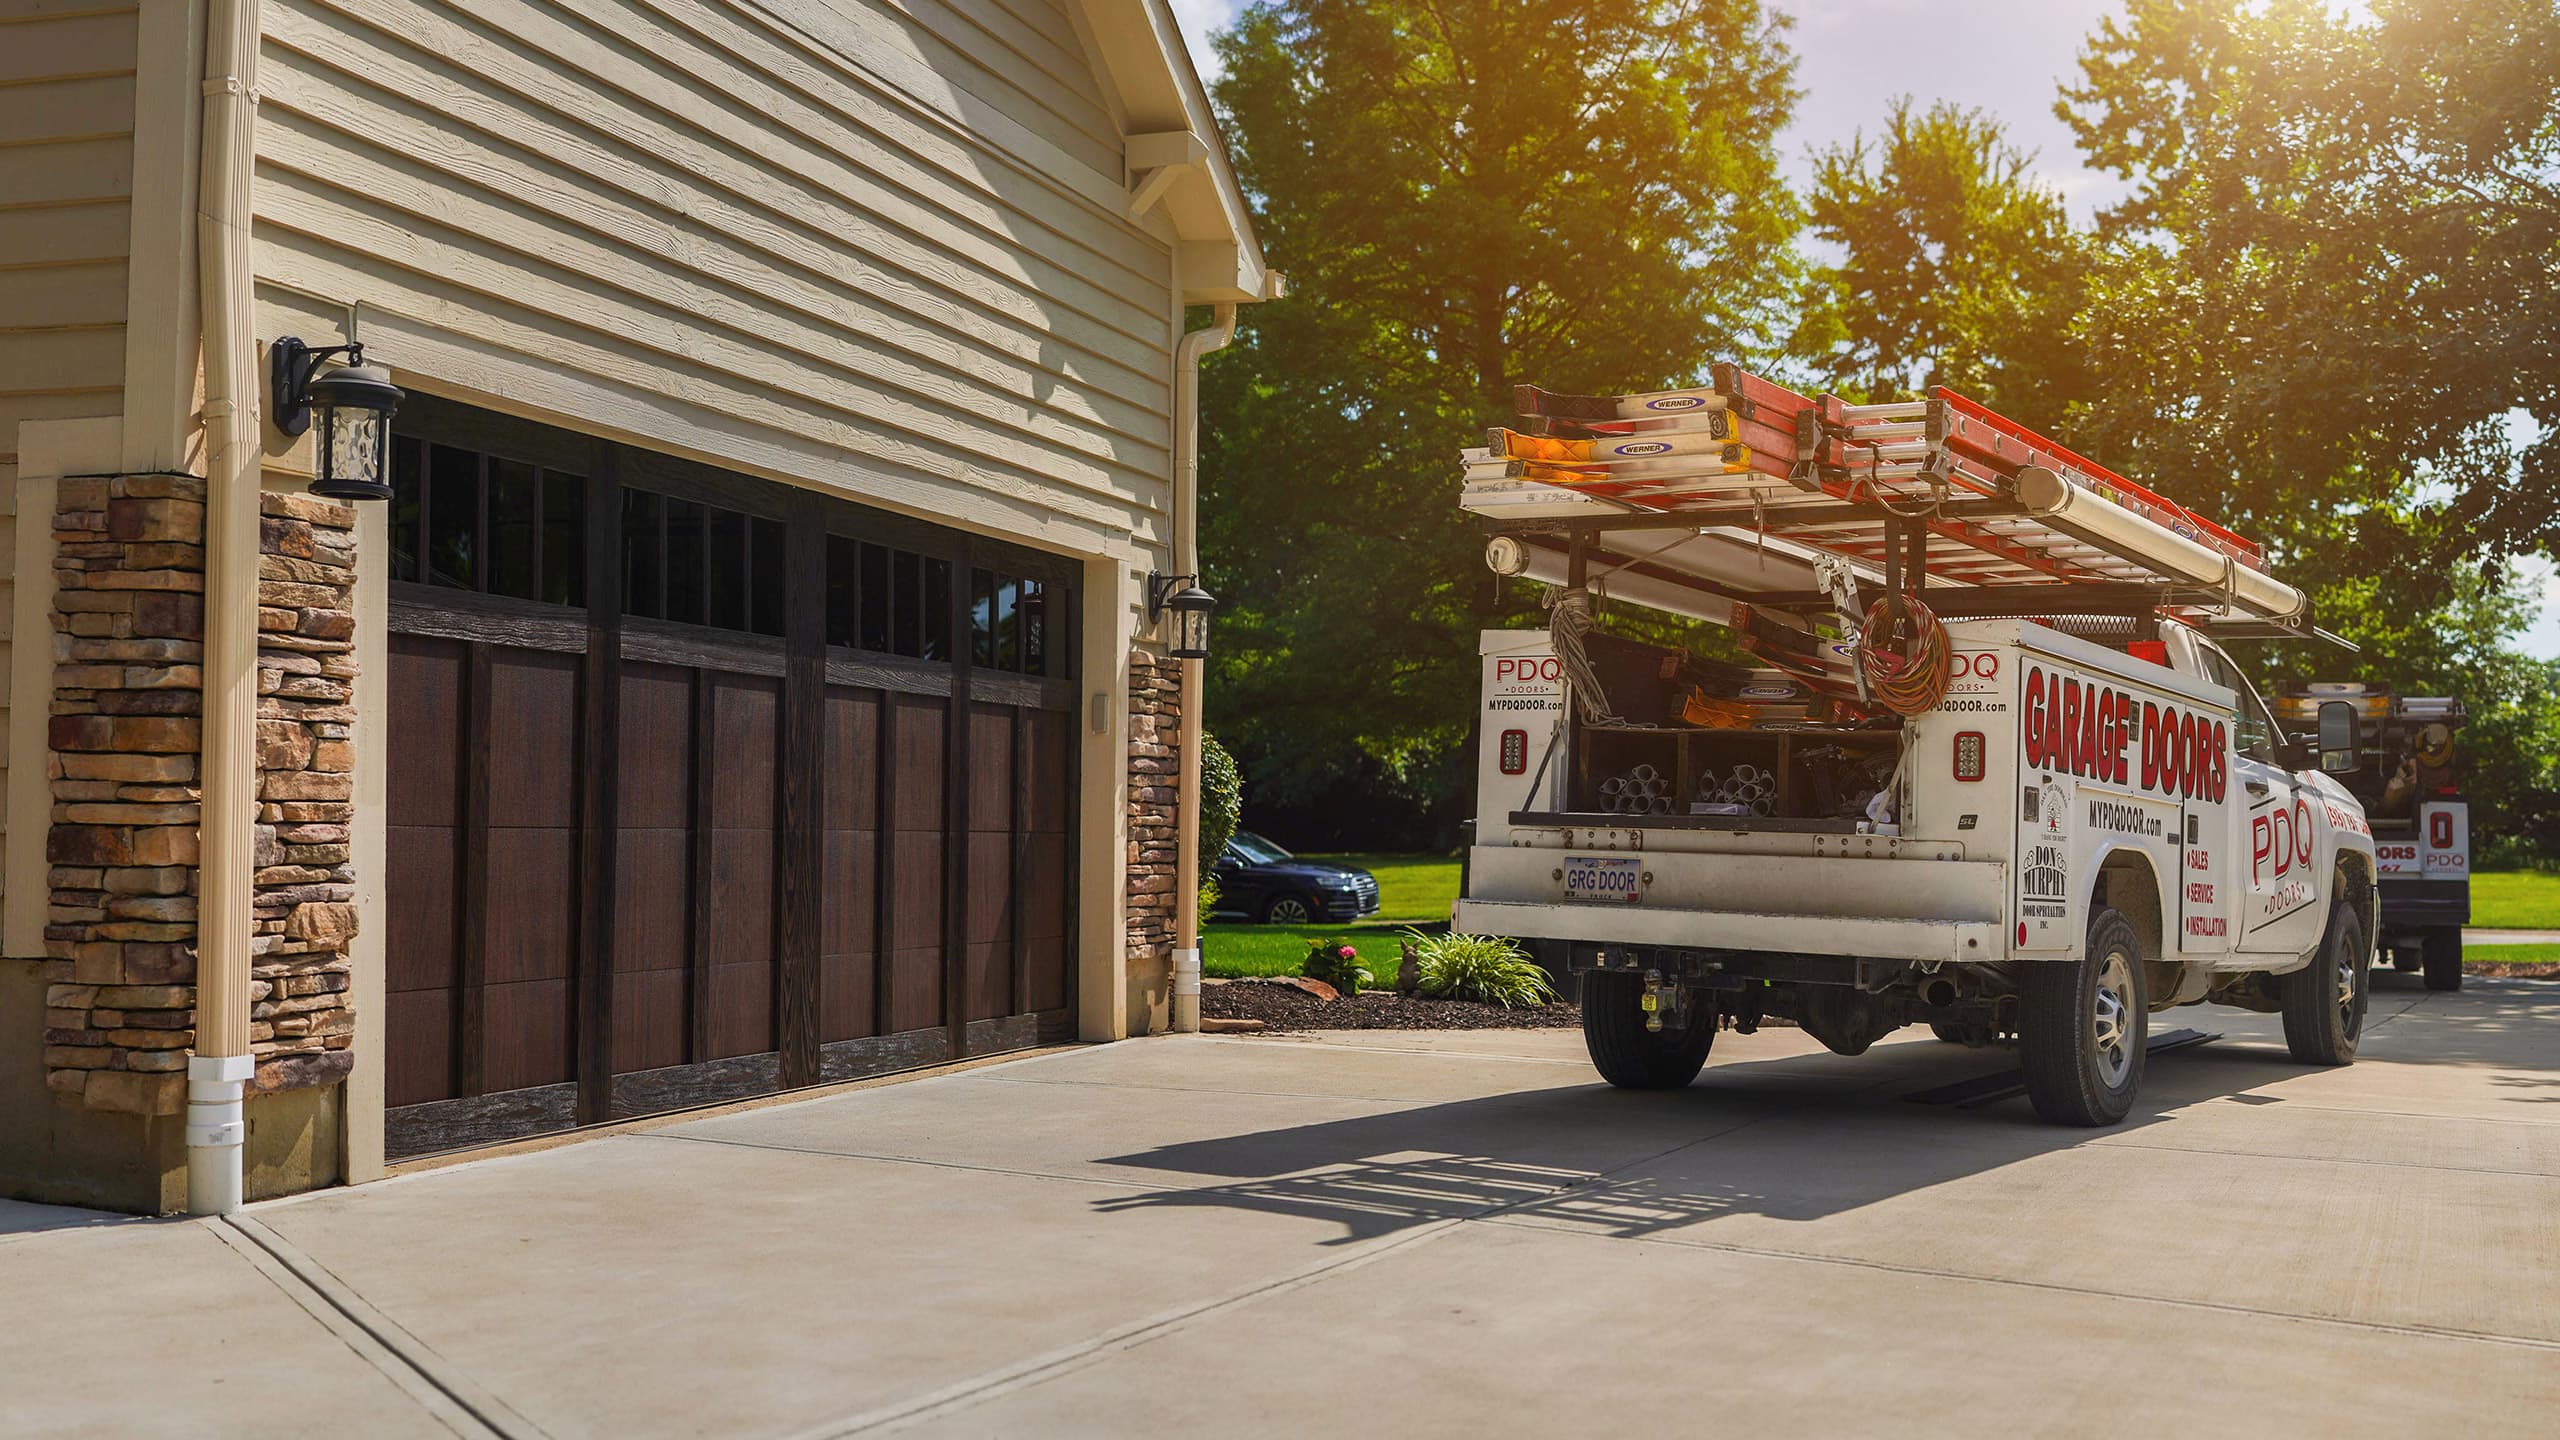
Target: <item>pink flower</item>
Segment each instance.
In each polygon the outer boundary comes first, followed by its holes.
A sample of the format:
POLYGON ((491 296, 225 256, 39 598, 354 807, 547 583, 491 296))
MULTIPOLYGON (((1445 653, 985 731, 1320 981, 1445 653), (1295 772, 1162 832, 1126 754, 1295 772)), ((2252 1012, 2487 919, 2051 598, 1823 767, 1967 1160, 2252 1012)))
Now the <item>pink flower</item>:
POLYGON ((1341 947, 1338 952, 1338 957, 1347 960, 1356 958, 1356 952, 1353 947, 1346 945, 1341 947))

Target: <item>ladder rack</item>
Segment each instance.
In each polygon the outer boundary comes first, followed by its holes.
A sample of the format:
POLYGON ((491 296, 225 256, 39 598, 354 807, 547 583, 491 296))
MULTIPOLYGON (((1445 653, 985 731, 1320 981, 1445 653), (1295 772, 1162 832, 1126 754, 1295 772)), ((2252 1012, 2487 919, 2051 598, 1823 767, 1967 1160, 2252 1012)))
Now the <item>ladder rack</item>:
POLYGON ((2239 534, 1941 386, 1920 400, 1864 405, 1797 393, 1731 364, 1715 364, 1709 387, 1596 397, 1518 386, 1519 425, 1489 431, 1486 445, 1464 451, 1461 505, 1528 545, 1533 573, 1592 563, 1663 604, 1691 591, 1697 604, 1671 607, 1712 619, 1737 602, 1768 608, 1822 608, 1811 574, 1823 556, 1846 557, 1864 584, 1925 593, 1939 613, 2053 614, 2159 612, 2248 633, 2315 634, 2303 593, 2267 574, 2262 548, 2239 534), (1970 587, 2018 592, 1959 598, 1970 587))

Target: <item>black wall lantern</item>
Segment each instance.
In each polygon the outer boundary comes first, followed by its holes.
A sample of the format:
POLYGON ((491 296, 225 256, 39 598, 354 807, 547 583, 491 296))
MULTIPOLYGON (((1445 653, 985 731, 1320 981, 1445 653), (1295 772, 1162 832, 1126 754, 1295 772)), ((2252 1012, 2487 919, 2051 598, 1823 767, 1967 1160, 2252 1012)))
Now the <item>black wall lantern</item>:
POLYGON ((1215 598, 1197 584, 1197 575, 1170 576, 1150 572, 1147 588, 1149 621, 1152 625, 1168 610, 1173 617, 1169 654, 1178 659, 1207 659, 1209 619, 1217 604, 1215 598))
POLYGON ((299 436, 318 422, 312 494, 345 501, 384 500, 393 494, 387 475, 389 421, 405 394, 390 383, 386 369, 364 363, 361 342, 316 349, 289 335, 273 342, 271 350, 271 413, 277 429, 288 436, 299 436), (348 362, 323 374, 317 373, 324 362, 343 354, 348 362))

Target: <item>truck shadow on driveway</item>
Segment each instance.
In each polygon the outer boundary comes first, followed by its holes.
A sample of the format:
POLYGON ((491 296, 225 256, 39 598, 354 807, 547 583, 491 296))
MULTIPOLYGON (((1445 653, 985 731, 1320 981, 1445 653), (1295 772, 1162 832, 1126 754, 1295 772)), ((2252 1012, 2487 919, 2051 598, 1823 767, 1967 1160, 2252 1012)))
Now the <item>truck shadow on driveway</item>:
POLYGON ((1965 1111, 1905 1103, 1905 1094, 2015 1065, 2013 1053, 1913 1044, 1884 1047, 1856 1059, 1817 1055, 1712 1066, 1686 1091, 1627 1093, 1594 1083, 1511 1093, 1165 1146, 1100 1162, 1211 1179, 1096 1202, 1103 1213, 1178 1206, 1239 1209, 1339 1223, 1343 1233, 1325 1244, 1354 1244, 1439 1220, 1498 1217, 1618 1238, 1642 1238, 1737 1214, 1810 1221, 2172 1120, 2177 1109, 2271 1083, 2265 1065, 2205 1048, 2153 1056, 2144 1097, 2128 1120, 2105 1131, 2043 1126, 2022 1099, 1965 1111))

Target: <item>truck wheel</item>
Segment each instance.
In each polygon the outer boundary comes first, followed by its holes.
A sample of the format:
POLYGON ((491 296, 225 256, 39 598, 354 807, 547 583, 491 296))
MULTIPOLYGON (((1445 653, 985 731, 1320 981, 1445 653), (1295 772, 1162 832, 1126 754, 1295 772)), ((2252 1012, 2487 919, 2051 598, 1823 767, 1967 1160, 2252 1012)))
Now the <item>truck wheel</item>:
POLYGON ((2144 1068, 2148 1014, 2144 960, 2132 924, 2116 910, 2095 907, 2082 957, 2074 962, 2029 962, 2023 965, 2019 1043, 2028 1096, 2040 1117, 2050 1123, 2086 1126, 2113 1125, 2129 1113, 2144 1068))
POLYGON ((2423 982, 2426 989, 2433 991, 2459 991, 2462 984, 2462 933, 2458 926, 2439 926, 2426 929, 2423 940, 2423 982))
POLYGON ((1639 975, 1593 971, 1583 976, 1581 991, 1582 1020, 1588 1052, 1601 1077, 1615 1087, 1631 1089, 1669 1089, 1686 1087, 1701 1070, 1716 1033, 1713 1012, 1693 1007, 1689 1027, 1648 1031, 1641 1003, 1644 985, 1639 975))
POLYGON ((2369 958, 2361 922, 2349 906, 2334 906, 2321 946, 2310 963, 2276 979, 2288 1049, 2297 1063, 2334 1066, 2353 1063, 2368 1002, 2369 958))

